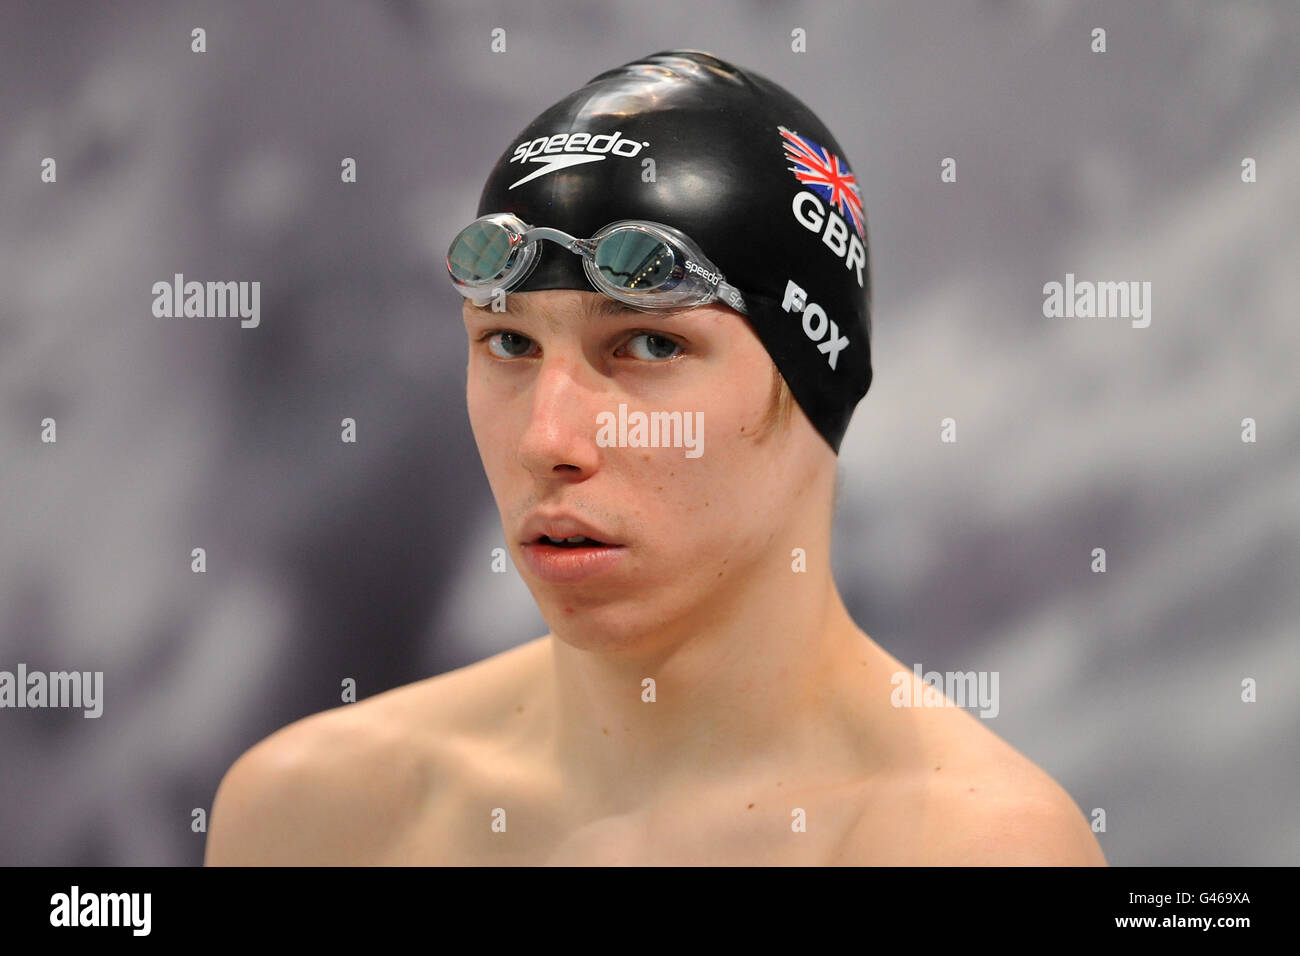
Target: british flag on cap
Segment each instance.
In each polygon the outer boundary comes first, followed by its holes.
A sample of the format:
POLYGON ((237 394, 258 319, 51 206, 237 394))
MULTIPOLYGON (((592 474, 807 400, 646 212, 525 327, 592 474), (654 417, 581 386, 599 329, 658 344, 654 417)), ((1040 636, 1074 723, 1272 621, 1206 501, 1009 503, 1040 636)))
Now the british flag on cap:
POLYGON ((840 213, 853 227, 861 239, 864 233, 862 200, 855 176, 839 157, 807 137, 780 126, 779 130, 784 140, 786 155, 795 165, 788 167, 799 182, 807 186, 836 207, 840 213))

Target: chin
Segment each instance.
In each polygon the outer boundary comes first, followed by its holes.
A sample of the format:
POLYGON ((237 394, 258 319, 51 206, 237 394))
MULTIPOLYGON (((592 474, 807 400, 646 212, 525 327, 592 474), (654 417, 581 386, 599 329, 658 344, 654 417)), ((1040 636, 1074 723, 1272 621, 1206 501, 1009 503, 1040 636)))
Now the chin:
POLYGON ((547 624, 554 639, 578 650, 603 654, 636 656, 657 650, 663 639, 665 622, 632 600, 598 601, 554 597, 545 603, 547 624))

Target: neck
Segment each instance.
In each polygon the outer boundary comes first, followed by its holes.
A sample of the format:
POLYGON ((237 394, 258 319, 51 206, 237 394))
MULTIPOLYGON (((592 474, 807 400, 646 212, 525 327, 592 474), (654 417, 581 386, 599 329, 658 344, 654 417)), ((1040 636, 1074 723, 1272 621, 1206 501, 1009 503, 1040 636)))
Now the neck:
POLYGON ((831 577, 827 553, 809 553, 807 573, 794 573, 786 557, 733 576, 733 588, 711 592, 703 606, 683 607, 673 618, 654 620, 652 630, 630 634, 621 631, 617 649, 573 647, 556 628, 551 638, 553 684, 543 726, 559 772, 566 782, 612 810, 647 805, 675 792, 690 792, 727 783, 774 784, 784 772, 804 783, 816 778, 835 782, 837 768, 860 765, 864 743, 861 690, 862 669, 874 646, 850 618, 831 577))

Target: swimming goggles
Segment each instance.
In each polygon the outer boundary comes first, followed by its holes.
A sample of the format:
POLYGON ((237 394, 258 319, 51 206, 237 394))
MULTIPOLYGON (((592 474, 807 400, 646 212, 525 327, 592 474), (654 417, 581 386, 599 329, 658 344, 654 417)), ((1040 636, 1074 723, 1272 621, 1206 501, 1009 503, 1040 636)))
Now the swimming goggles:
POLYGON ((685 234, 668 225, 644 220, 622 220, 608 224, 589 239, 580 239, 555 228, 530 226, 512 213, 494 213, 478 218, 459 233, 451 243, 446 259, 451 280, 459 292, 477 306, 486 306, 498 291, 506 292, 522 283, 538 264, 543 240, 550 240, 581 256, 585 273, 595 290, 639 310, 648 312, 686 309, 718 300, 747 315, 743 297, 685 234))

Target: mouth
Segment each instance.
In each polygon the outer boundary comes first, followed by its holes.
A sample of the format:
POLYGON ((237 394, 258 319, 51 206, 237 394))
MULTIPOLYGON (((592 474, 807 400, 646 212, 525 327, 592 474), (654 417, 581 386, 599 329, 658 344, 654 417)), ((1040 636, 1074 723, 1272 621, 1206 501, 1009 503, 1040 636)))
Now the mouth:
POLYGON ((561 549, 614 548, 623 546, 600 541, 586 536, 575 536, 567 538, 553 538, 546 535, 540 535, 532 541, 528 543, 535 547, 561 549))
POLYGON ((537 578, 555 585, 576 585, 599 580, 601 576, 617 574, 619 568, 627 562, 627 547, 620 544, 612 544, 582 535, 560 538, 541 535, 523 543, 522 562, 537 578))

